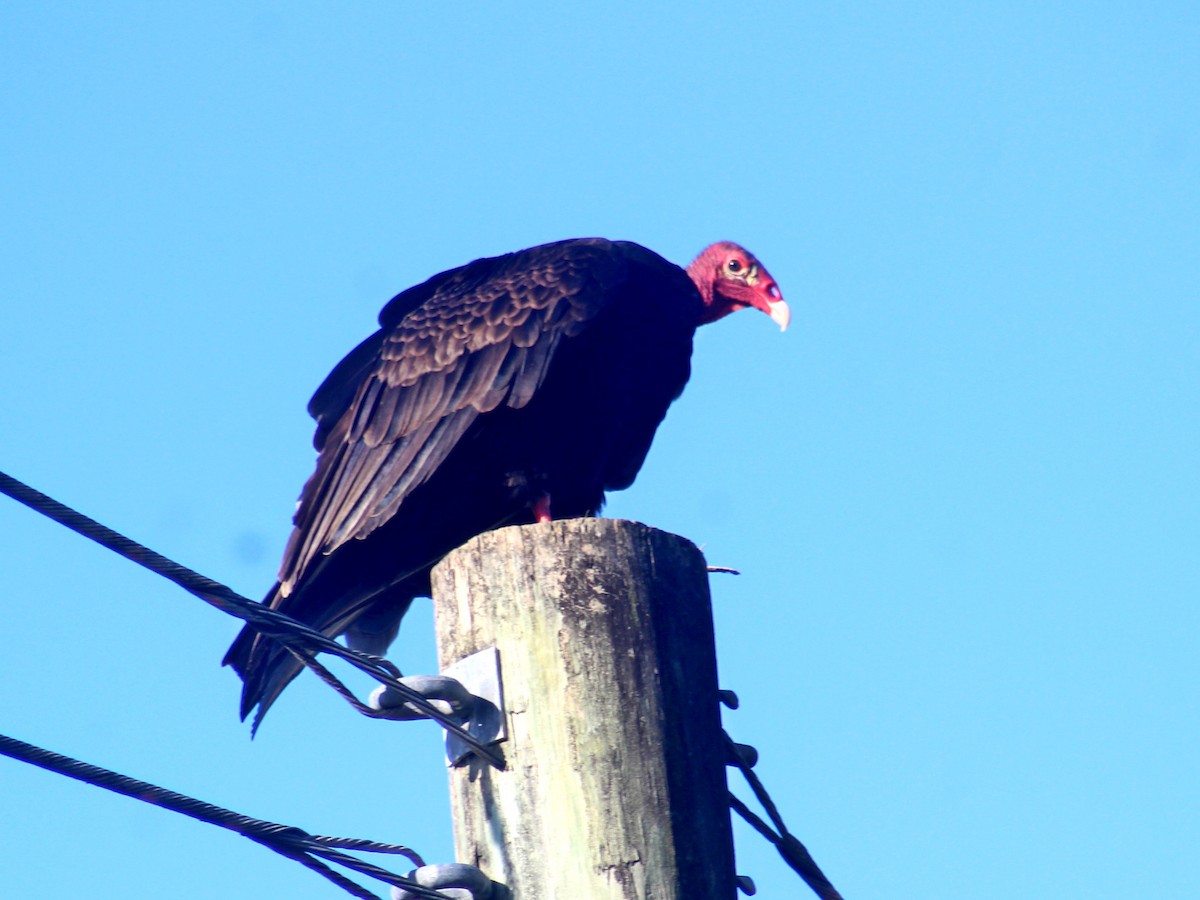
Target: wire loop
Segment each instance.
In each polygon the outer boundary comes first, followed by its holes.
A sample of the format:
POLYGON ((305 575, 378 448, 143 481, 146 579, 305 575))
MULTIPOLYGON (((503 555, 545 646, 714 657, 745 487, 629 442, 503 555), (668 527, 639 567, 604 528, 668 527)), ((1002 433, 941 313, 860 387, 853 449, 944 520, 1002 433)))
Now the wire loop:
POLYGON ((471 747, 479 756, 498 768, 503 768, 503 758, 418 693, 399 681, 399 672, 393 664, 382 658, 352 650, 295 619, 236 593, 232 589, 166 557, 38 491, 4 472, 0 472, 0 492, 110 550, 162 576, 223 612, 240 619, 289 649, 301 662, 314 671, 360 712, 373 717, 382 718, 356 699, 346 687, 312 658, 318 653, 327 653, 340 658, 402 696, 422 715, 436 721, 471 747))

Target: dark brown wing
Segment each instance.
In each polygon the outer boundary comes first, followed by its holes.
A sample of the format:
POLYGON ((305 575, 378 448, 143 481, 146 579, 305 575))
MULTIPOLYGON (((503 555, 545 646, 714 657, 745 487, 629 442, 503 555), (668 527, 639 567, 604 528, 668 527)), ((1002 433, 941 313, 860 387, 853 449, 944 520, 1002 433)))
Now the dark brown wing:
POLYGON ((602 309, 631 273, 623 254, 608 240, 587 239, 560 242, 496 258, 480 260, 443 274, 394 298, 380 315, 381 330, 344 359, 316 393, 309 408, 319 422, 316 441, 320 453, 316 471, 304 488, 295 519, 295 528, 282 562, 276 604, 288 596, 315 560, 351 540, 362 539, 389 520, 412 490, 431 477, 477 417, 501 405, 522 408, 534 395, 562 338, 576 335, 602 309))
MULTIPOLYGON (((468 264, 397 295, 380 314, 381 328, 341 361, 313 397, 309 407, 318 424, 315 439, 319 455, 316 470, 304 488, 276 587, 264 601, 333 637, 344 632, 354 645, 382 654, 413 598, 428 590, 429 566, 473 535, 505 523, 531 521, 528 493, 544 486, 553 497, 556 515, 593 515, 603 503, 604 490, 625 487, 634 479, 661 419, 688 379, 692 334, 701 314, 701 297, 684 271, 639 245, 587 239, 562 242, 468 264)), ((301 667, 283 648, 247 626, 224 658, 243 677, 242 716, 258 705, 254 727, 301 667)))

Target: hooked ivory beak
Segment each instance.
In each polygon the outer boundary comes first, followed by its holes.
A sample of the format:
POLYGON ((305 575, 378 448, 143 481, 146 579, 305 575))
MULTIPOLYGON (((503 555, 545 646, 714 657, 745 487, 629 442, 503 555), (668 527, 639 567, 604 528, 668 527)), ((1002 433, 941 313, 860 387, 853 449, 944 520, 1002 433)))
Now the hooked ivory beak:
POLYGON ((771 319, 779 325, 781 332, 786 330, 790 322, 790 309, 784 301, 780 300, 768 303, 768 313, 771 319))

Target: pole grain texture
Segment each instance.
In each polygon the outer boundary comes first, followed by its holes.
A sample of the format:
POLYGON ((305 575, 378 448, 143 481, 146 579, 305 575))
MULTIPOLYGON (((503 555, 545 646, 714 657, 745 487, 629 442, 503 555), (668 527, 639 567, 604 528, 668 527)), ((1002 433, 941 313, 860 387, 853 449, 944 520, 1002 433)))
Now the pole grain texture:
POLYGON ((685 539, 632 522, 607 519, 577 519, 501 529, 483 534, 447 556, 432 573, 441 668, 489 646, 499 651, 509 739, 501 745, 507 767, 501 771, 475 759, 450 771, 457 860, 476 865, 521 900, 733 900, 736 890, 708 575, 701 552, 685 539))

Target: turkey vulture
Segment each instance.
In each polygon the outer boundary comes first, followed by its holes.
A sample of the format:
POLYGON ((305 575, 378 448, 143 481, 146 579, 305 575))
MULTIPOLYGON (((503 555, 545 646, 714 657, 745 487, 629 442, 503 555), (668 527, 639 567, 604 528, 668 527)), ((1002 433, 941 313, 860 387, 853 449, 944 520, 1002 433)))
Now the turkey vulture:
MULTIPOLYGON (((308 409, 316 421, 317 468, 303 488, 276 585, 264 602, 357 649, 382 656, 414 597, 429 595, 431 567, 451 550, 483 531, 511 524, 596 515, 606 493, 632 484, 666 411, 688 381, 694 329, 744 307, 758 308, 786 329, 790 314, 772 277, 753 255, 732 242, 716 243, 705 250, 684 270, 638 244, 593 238, 562 241, 473 262, 434 277, 393 297, 379 315, 380 328, 340 362, 312 397, 308 409)), ((255 725, 302 666, 280 645, 246 626, 224 658, 243 678, 242 719, 257 705, 255 725)))

